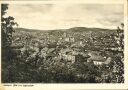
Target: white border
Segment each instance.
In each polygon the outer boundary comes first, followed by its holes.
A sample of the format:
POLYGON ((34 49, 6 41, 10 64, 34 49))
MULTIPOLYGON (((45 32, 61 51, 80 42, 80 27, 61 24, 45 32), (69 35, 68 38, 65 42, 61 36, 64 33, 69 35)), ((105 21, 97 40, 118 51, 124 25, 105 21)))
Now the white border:
MULTIPOLYGON (((47 0, 42 1, 40 0, 36 1, 32 0, 24 1, 18 0, 20 1, 16 0, 18 1, 2 1, 2 3, 17 4, 60 4, 64 3, 62 4, 71 3, 81 3, 90 4, 88 3, 93 4, 124 4, 124 20, 125 28, 124 26, 125 30, 124 32, 125 34, 125 40, 124 38, 125 44, 125 51, 124 49, 125 58, 124 62, 125 66, 125 83, 123 84, 40 84, 42 83, 38 84, 34 83, 35 84, 31 83, 35 86, 33 87, 4 87, 5 90, 40 90, 38 89, 43 90, 52 90, 50 89, 55 90, 85 90, 85 89, 89 90, 93 90, 97 89, 95 90, 106 89, 104 90, 109 89, 113 90, 116 89, 120 90, 127 89, 128 89, 128 64, 127 59, 128 61, 128 57, 127 54, 128 56, 127 50, 128 52, 128 24, 127 26, 128 18, 128 14, 127 7, 128 9, 127 0, 63 0, 65 1, 61 0, 51 0, 45 1, 47 0)), ((25 83, 21 83, 24 84, 25 86, 25 83)), ((1 44, 1 39, 0 42, 1 44)), ((0 33, 1 35, 1 31, 0 33)), ((1 60, 1 56, 0 58, 1 60)), ((0 63, 1 65, 1 61, 0 63)), ((19 85, 21 85, 20 83, 19 85)), ((29 83, 28 85, 30 85, 29 83)), ((0 49, 1 50, 1 47, 0 49)), ((1 55, 1 52, 0 53, 1 55)), ((1 87, 0 89, 1 90, 1 87)))

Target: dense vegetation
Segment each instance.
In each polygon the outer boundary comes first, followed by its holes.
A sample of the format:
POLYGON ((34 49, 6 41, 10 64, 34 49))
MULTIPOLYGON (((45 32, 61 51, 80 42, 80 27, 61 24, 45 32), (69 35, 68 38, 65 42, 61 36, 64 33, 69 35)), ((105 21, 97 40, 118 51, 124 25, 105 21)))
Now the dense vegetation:
POLYGON ((9 83, 15 82, 16 83, 123 83, 124 81, 124 66, 123 62, 124 58, 123 53, 123 24, 115 30, 109 30, 105 29, 93 28, 78 27, 62 30, 42 30, 44 31, 36 30, 30 30, 22 28, 13 28, 13 25, 16 25, 15 21, 14 23, 14 18, 10 16, 5 18, 4 19, 4 15, 6 12, 7 8, 8 8, 6 4, 3 4, 2 7, 2 24, 1 22, 2 28, 2 82, 4 83, 8 82, 9 83), (89 61, 90 55, 89 57, 89 53, 99 53, 93 58, 101 57, 97 59, 99 59, 103 57, 107 58, 111 58, 111 62, 102 64, 103 65, 95 65, 93 61, 89 61), (75 57, 75 59, 64 58, 62 57, 67 55, 73 58, 75 57))

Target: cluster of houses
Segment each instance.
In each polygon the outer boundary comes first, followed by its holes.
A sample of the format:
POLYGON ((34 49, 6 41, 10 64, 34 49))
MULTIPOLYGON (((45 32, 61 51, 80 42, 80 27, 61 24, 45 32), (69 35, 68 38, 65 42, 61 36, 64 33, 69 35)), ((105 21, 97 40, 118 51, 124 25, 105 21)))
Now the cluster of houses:
MULTIPOLYGON (((111 61, 111 57, 104 57, 97 53, 97 51, 93 51, 87 52, 86 53, 82 51, 80 51, 80 52, 71 48, 72 47, 75 46, 79 46, 83 47, 85 45, 82 40, 78 41, 74 41, 77 40, 72 36, 74 35, 70 35, 66 33, 63 33, 61 37, 57 39, 58 41, 57 45, 59 46, 61 43, 62 42, 68 42, 72 43, 71 45, 71 47, 69 47, 65 48, 61 48, 59 52, 58 53, 58 57, 61 61, 61 59, 68 61, 66 62, 74 63, 76 62, 78 58, 77 59, 78 55, 84 58, 86 63, 86 61, 89 62, 94 61, 92 62, 96 65, 109 64, 111 61)), ((54 40, 50 39, 49 40, 50 36, 48 35, 44 36, 47 37, 47 40, 45 40, 43 39, 44 44, 42 49, 41 52, 44 57, 47 56, 48 53, 45 53, 49 50, 52 50, 46 46, 47 42, 50 40, 51 40, 50 42, 54 40)), ((34 40, 33 38, 33 45, 28 46, 30 47, 36 51, 37 52, 39 51, 38 46, 40 45, 37 45, 43 41, 36 39, 34 40)), ((25 47, 24 47, 20 50, 24 51, 25 47)))
POLYGON ((74 63, 78 61, 78 59, 83 59, 83 62, 92 62, 96 65, 110 64, 109 63, 111 62, 112 58, 110 57, 104 57, 96 53, 99 53, 95 51, 94 51, 86 53, 82 52, 77 52, 71 49, 62 49, 59 54, 59 58, 68 61, 66 62, 74 63), (77 58, 78 55, 82 57, 81 58, 77 58))

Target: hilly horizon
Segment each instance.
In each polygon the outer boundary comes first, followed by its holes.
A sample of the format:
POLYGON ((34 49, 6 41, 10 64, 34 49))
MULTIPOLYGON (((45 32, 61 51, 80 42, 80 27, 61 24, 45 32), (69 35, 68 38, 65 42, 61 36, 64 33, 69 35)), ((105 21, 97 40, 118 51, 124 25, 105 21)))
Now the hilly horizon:
POLYGON ((45 32, 56 31, 73 31, 77 32, 78 30, 78 32, 87 31, 115 31, 117 29, 107 29, 99 28, 95 28, 81 27, 71 27, 73 28, 65 29, 60 29, 46 30, 33 29, 25 28, 15 28, 15 30, 27 31, 32 32, 39 32, 37 31, 41 32, 45 32))

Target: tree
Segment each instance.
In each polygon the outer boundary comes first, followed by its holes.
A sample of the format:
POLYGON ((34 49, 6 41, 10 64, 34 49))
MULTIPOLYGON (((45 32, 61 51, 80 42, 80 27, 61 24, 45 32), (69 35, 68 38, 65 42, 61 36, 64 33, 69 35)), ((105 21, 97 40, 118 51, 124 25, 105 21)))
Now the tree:
POLYGON ((120 27, 119 25, 117 28, 117 30, 116 41, 118 45, 118 50, 123 52, 124 48, 124 40, 123 42, 124 38, 124 33, 123 35, 124 29, 124 24, 122 22, 120 27))
POLYGON ((4 16, 7 12, 6 11, 8 8, 8 4, 2 4, 1 9, 2 7, 1 14, 1 22, 2 36, 2 46, 5 47, 5 48, 10 46, 12 42, 12 34, 14 31, 13 27, 14 25, 18 25, 15 21, 14 23, 14 18, 11 16, 6 17, 4 16))
POLYGON ((14 30, 13 26, 18 25, 15 21, 14 23, 14 18, 11 16, 9 16, 5 17, 6 12, 7 14, 8 4, 2 4, 1 7, 1 34, 2 38, 1 36, 2 41, 1 39, 2 43, 1 41, 2 51, 2 82, 6 82, 7 81, 9 82, 14 80, 14 77, 13 72, 15 68, 15 65, 11 65, 13 64, 12 60, 13 62, 13 56, 12 58, 13 51, 11 47, 12 42, 12 38, 14 30))
MULTIPOLYGON (((10 51, 10 47, 12 43, 12 34, 14 31, 13 26, 18 25, 15 21, 14 23, 14 18, 11 16, 5 17, 5 14, 8 12, 6 12, 8 8, 8 4, 2 4, 1 7, 1 27, 2 41, 2 49, 3 53, 2 51, 3 56, 6 56, 4 57, 8 56, 7 53, 8 55, 10 51)), ((5 58, 8 59, 10 58, 5 58)))
POLYGON ((124 57, 123 53, 124 49, 124 43, 123 39, 124 41, 124 36, 123 32, 124 28, 124 24, 122 22, 121 26, 118 27, 116 31, 116 35, 114 35, 115 39, 115 42, 113 43, 116 43, 116 51, 115 49, 113 55, 111 55, 112 59, 111 63, 107 65, 102 66, 101 72, 102 71, 103 71, 102 74, 102 79, 103 81, 101 82, 114 83, 124 83, 124 64, 123 60, 124 62, 124 57))

